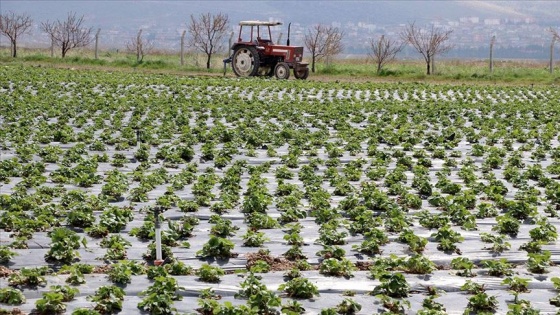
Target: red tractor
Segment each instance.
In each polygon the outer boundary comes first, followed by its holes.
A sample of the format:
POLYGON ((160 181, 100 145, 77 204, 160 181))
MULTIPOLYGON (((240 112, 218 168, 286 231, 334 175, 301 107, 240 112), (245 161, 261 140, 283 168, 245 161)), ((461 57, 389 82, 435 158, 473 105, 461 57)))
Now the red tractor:
POLYGON ((270 27, 283 24, 279 22, 253 21, 241 21, 237 42, 232 45, 232 55, 228 58, 224 60, 224 68, 226 63, 232 62, 233 71, 238 77, 259 76, 274 76, 279 79, 288 79, 290 75, 290 69, 293 69, 294 75, 297 79, 306 79, 309 74, 308 63, 302 62, 303 54, 303 47, 299 46, 290 46, 288 29, 288 37, 286 46, 273 44, 270 27), (247 34, 247 30, 251 31, 247 34))

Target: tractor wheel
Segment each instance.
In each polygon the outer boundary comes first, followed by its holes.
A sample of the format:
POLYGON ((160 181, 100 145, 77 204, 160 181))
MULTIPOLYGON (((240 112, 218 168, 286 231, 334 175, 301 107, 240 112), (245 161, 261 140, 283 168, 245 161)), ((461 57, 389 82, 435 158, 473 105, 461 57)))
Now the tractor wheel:
POLYGON ((261 76, 267 76, 269 77, 273 75, 274 73, 274 66, 268 65, 264 66, 259 67, 258 71, 258 75, 261 76))
POLYGON ((294 69, 294 75, 296 79, 304 80, 308 78, 309 72, 309 68, 305 67, 306 68, 301 68, 298 70, 294 69))
POLYGON ((277 79, 288 79, 290 75, 290 69, 287 63, 281 62, 275 66, 274 73, 277 79))
POLYGON ((238 76, 242 77, 253 76, 257 75, 259 68, 260 62, 258 53, 254 47, 246 46, 241 46, 236 48, 233 54, 232 61, 232 68, 234 73, 238 76))

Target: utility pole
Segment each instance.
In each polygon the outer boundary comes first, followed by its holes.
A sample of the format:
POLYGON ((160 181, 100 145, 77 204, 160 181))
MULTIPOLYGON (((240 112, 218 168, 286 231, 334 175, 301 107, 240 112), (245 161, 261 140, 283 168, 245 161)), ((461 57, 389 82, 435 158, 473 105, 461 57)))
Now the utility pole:
POLYGON ((98 46, 99 40, 100 28, 98 28, 98 29, 95 36, 95 58, 97 61, 98 57, 98 46))
POLYGON ((278 37, 278 40, 275 42, 278 44, 280 44, 283 34, 284 33, 280 33, 278 37))
POLYGON ((180 59, 180 63, 182 67, 184 64, 184 41, 186 33, 186 31, 185 29, 182 33, 181 38, 181 46, 180 59))
POLYGON ((493 73, 494 64, 493 61, 493 49, 495 42, 496 36, 494 35, 491 40, 490 43, 490 54, 489 59, 490 57, 489 66, 490 73, 493 73))

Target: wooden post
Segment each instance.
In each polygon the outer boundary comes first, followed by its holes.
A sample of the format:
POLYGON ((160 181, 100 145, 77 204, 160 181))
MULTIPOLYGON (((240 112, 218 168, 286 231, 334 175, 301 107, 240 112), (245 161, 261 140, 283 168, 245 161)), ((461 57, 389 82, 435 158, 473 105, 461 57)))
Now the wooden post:
POLYGON ((99 40, 100 28, 98 28, 98 29, 95 36, 95 58, 97 61, 98 57, 98 46, 99 40))
POLYGON ((490 43, 490 44, 489 67, 490 73, 493 73, 494 64, 493 61, 493 49, 495 41, 496 36, 494 35, 491 40, 490 43))
POLYGON ((554 34, 553 35, 550 47, 550 55, 549 68, 549 72, 552 74, 554 70, 554 62, 553 58, 554 52, 554 45, 557 38, 554 34))
POLYGON ((181 44, 180 50, 181 48, 180 57, 180 63, 182 67, 184 64, 184 41, 186 33, 186 31, 185 29, 182 33, 181 38, 181 44))
POLYGON ((51 43, 50 50, 51 58, 55 57, 54 56, 54 39, 51 35, 51 43))
POLYGON ((137 62, 140 62, 141 59, 142 47, 141 39, 142 29, 140 29, 137 35, 137 41, 136 45, 137 51, 137 62))

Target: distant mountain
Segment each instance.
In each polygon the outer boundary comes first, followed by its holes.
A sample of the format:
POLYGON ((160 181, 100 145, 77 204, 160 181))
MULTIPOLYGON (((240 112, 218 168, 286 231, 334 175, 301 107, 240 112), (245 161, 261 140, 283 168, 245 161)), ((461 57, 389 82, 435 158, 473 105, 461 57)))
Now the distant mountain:
MULTIPOLYGON (((383 33, 396 38, 403 25, 413 22, 422 27, 432 23, 455 30, 451 39, 456 48, 449 56, 473 56, 485 58, 488 41, 494 34, 498 37, 496 49, 511 52, 508 56, 518 56, 522 58, 546 58, 549 39, 548 27, 560 28, 560 1, 421 1, 417 0, 369 1, 328 0, 324 1, 301 0, 297 1, 270 0, 234 1, 193 0, 185 1, 104 1, 93 0, 71 1, 52 1, 0 0, 0 12, 14 11, 29 13, 36 23, 31 36, 23 36, 19 43, 31 47, 44 47, 49 41, 39 28, 40 22, 65 18, 68 12, 75 12, 79 15, 84 14, 85 25, 103 29, 102 48, 121 48, 142 28, 147 39, 153 40, 161 50, 177 51, 180 35, 187 27, 190 16, 205 13, 228 13, 233 32, 239 20, 271 20, 292 23, 293 43, 303 43, 303 35, 308 27, 317 23, 339 26, 345 33, 345 54, 367 54, 368 40, 383 33)), ((274 38, 287 30, 285 25, 275 30, 274 38)), ((0 46, 7 46, 7 40, 0 35, 0 46)))

